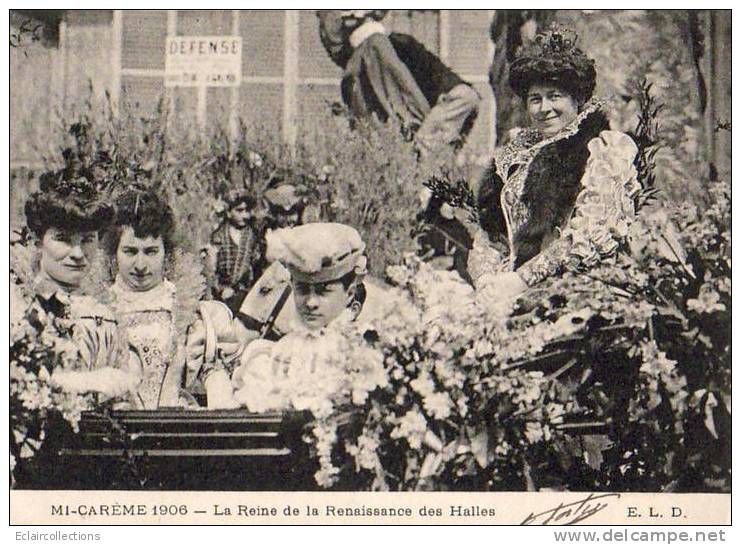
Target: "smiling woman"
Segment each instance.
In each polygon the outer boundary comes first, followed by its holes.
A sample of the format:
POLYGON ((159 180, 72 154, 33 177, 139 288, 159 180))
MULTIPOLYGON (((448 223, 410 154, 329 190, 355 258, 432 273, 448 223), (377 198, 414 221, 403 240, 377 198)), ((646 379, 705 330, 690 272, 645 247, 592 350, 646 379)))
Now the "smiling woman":
POLYGON ((67 392, 102 394, 101 399, 124 397, 135 387, 139 379, 137 369, 130 364, 126 341, 111 311, 93 298, 82 294, 82 284, 89 271, 96 253, 98 238, 97 231, 105 228, 111 217, 111 209, 101 201, 95 185, 85 178, 65 179, 60 173, 50 173, 42 177, 40 191, 30 196, 25 207, 28 227, 35 236, 39 252, 38 271, 26 294, 31 303, 26 313, 30 317, 39 309, 59 308, 59 315, 70 329, 73 341, 78 353, 73 366, 54 368, 51 378, 52 384, 67 392))
POLYGON ((579 105, 574 97, 558 87, 549 85, 535 84, 530 87, 526 99, 527 110, 531 125, 539 130, 545 136, 552 136, 556 134, 576 117, 578 113, 579 105))
POLYGON ((96 251, 98 239, 96 232, 86 232, 80 233, 51 227, 44 233, 41 243, 41 256, 40 269, 42 273, 60 285, 70 289, 78 288, 87 271, 96 251))
POLYGON ((524 103, 530 126, 517 134, 510 143, 498 149, 481 182, 478 202, 480 229, 469 257, 469 271, 478 290, 496 300, 515 297, 533 285, 568 268, 587 268, 612 255, 626 241, 628 228, 635 214, 633 199, 640 189, 634 162, 638 148, 627 134, 610 130, 604 102, 592 99, 596 77, 594 62, 576 47, 577 35, 565 29, 554 28, 537 36, 532 45, 524 50, 511 66, 509 83, 524 103))
POLYGON ((24 206, 28 227, 35 236, 41 249, 39 277, 56 285, 69 292, 79 289, 82 279, 86 276, 97 246, 97 231, 105 228, 111 217, 111 209, 99 201, 94 185, 84 178, 64 180, 54 172, 42 177, 40 191, 32 195, 24 206))

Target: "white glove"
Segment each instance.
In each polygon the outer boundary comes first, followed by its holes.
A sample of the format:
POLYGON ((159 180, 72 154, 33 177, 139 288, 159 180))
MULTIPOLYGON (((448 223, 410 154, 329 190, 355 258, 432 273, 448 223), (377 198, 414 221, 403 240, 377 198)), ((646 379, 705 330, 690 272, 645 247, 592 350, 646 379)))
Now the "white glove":
POLYGON ((418 196, 420 203, 420 210, 426 210, 433 195, 433 193, 431 189, 425 186, 419 192, 418 196))

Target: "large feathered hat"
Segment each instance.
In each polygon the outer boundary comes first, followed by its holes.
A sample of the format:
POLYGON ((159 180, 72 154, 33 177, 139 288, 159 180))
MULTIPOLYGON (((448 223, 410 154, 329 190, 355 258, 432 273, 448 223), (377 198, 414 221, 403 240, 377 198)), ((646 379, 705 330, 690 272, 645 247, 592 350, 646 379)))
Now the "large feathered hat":
POLYGON ((41 238, 49 227, 75 231, 100 231, 107 227, 113 216, 113 208, 105 202, 98 183, 83 176, 67 177, 64 171, 56 171, 43 174, 40 178, 40 189, 29 197, 25 205, 27 224, 31 231, 41 238))
POLYGON ((572 95, 578 102, 583 103, 590 99, 594 91, 596 80, 595 62, 577 47, 578 36, 575 32, 557 25, 552 25, 548 30, 537 34, 533 41, 524 47, 510 67, 509 82, 514 92, 524 100, 532 84, 551 84, 560 88, 572 95))

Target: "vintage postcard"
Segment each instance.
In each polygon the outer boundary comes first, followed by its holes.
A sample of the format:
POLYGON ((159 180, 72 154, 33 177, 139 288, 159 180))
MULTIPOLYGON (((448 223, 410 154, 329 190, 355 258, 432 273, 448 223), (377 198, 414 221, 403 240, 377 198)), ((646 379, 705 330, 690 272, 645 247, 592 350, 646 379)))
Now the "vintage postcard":
POLYGON ((684 525, 731 525, 731 10, 407 9, 208 9, 10 9, 10 232, 9 489, 11 525, 569 525, 676 526, 675 541, 717 540, 684 525))

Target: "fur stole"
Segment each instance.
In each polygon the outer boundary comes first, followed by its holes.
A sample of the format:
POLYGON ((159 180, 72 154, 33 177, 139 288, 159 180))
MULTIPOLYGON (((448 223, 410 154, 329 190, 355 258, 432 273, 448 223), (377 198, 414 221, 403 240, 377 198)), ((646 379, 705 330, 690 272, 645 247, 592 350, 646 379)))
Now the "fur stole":
POLYGON ((522 198, 529 211, 530 222, 514 234, 515 269, 539 253, 544 239, 565 222, 572 211, 577 197, 581 189, 581 181, 589 155, 588 143, 603 131, 609 129, 609 122, 599 102, 589 104, 575 120, 558 134, 548 139, 538 141, 537 133, 532 130, 524 130, 509 144, 498 151, 483 175, 479 190, 478 203, 480 223, 493 243, 506 243, 508 239, 506 225, 500 199, 503 183, 500 173, 520 164, 519 168, 527 168, 522 198), (507 160, 524 153, 528 158, 525 164, 507 160))

